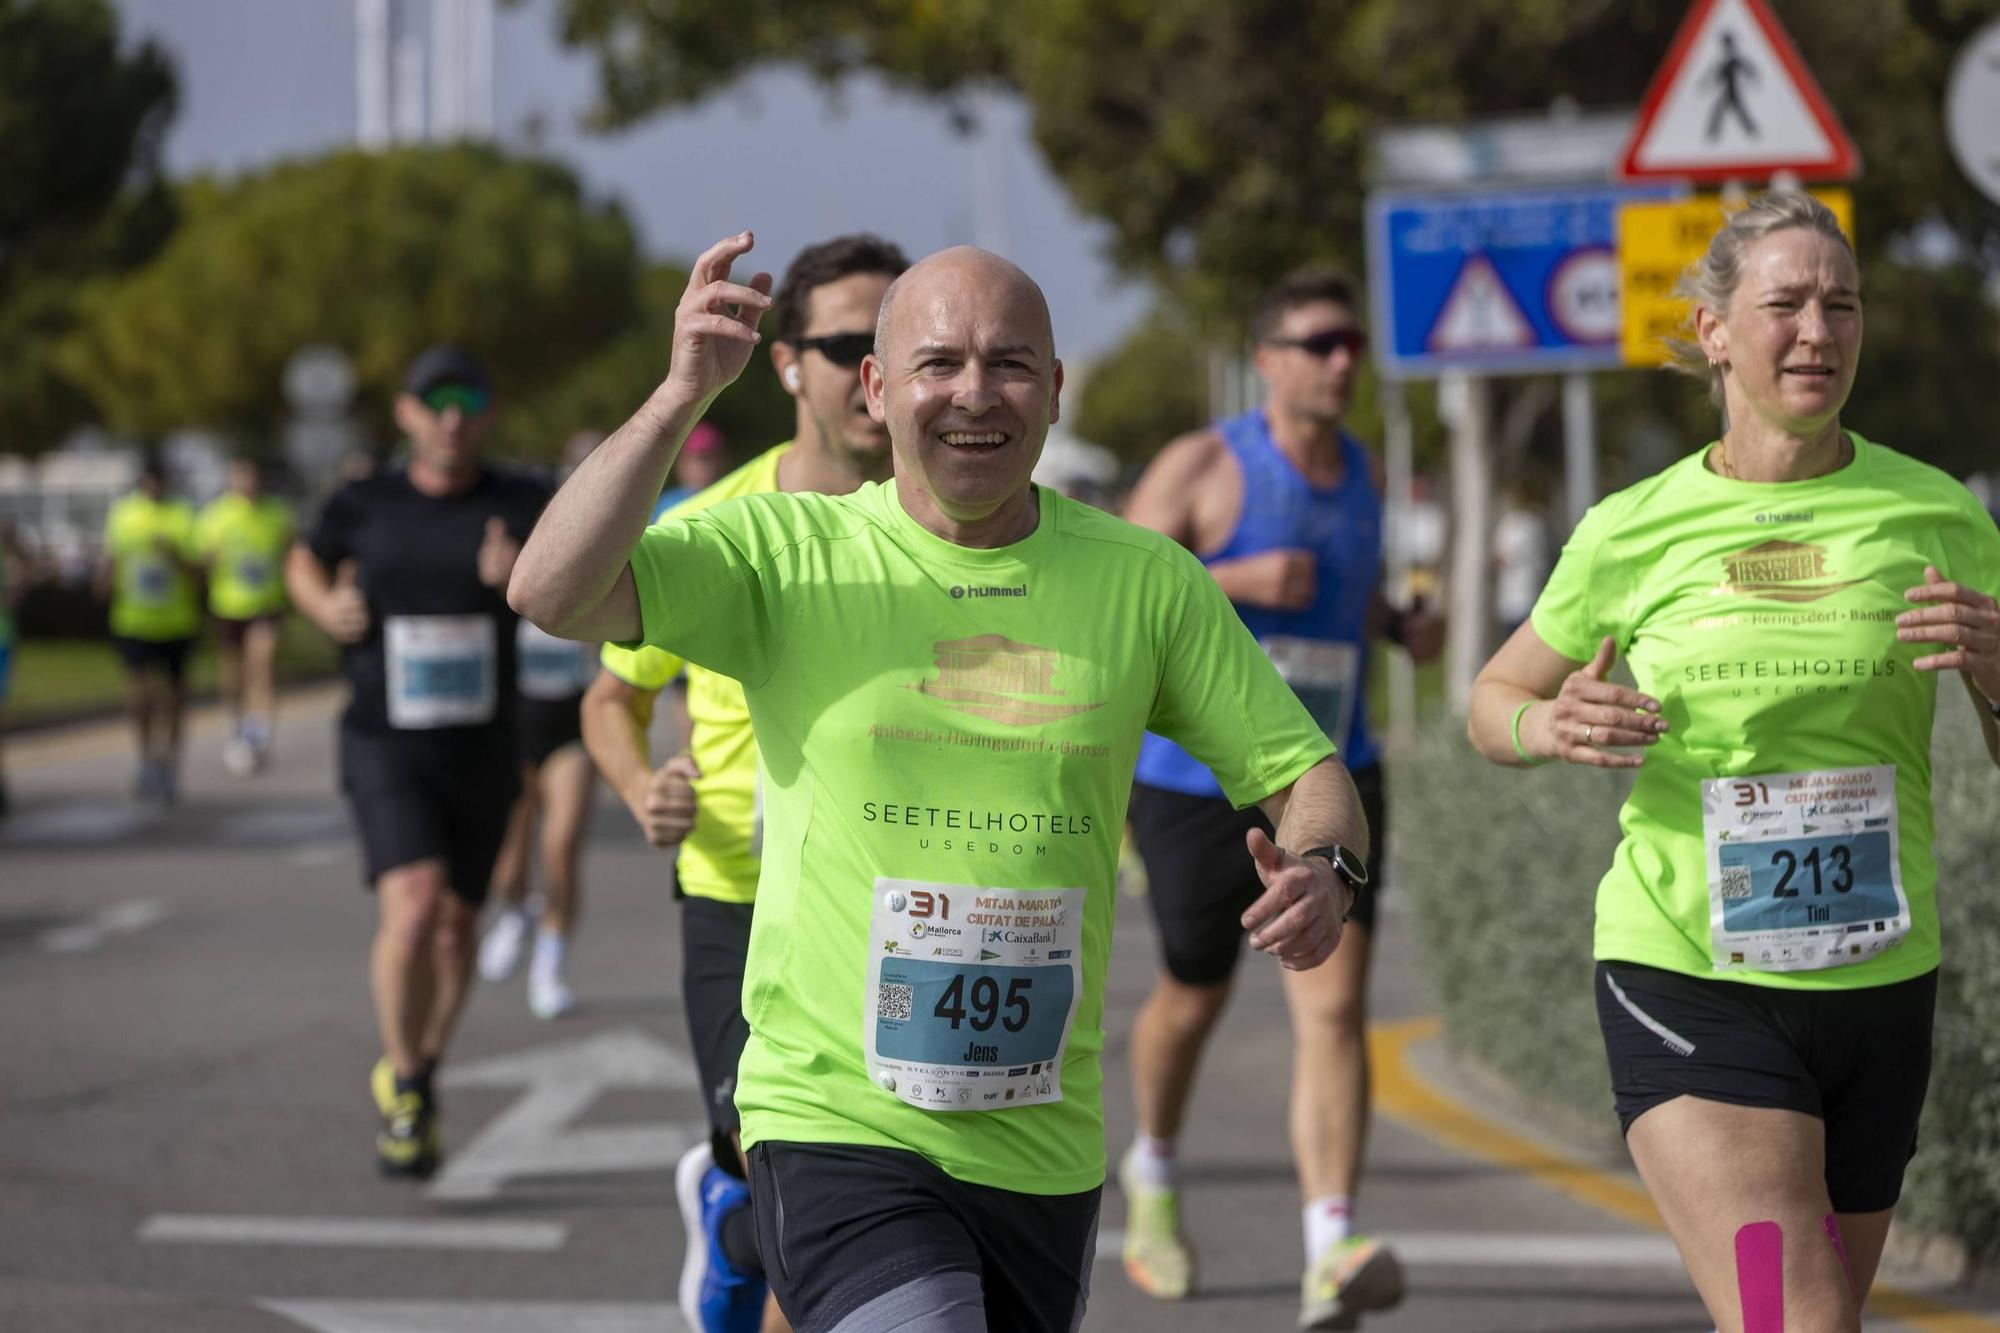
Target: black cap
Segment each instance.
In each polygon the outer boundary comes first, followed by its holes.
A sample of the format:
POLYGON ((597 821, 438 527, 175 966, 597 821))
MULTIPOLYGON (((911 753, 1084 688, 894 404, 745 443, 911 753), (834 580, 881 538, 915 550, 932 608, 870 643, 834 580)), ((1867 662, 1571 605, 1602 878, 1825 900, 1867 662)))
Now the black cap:
POLYGON ((403 388, 406 393, 419 396, 439 384, 459 384, 492 392, 491 380, 482 362, 468 350, 452 344, 438 344, 425 349, 411 362, 404 375, 403 388))

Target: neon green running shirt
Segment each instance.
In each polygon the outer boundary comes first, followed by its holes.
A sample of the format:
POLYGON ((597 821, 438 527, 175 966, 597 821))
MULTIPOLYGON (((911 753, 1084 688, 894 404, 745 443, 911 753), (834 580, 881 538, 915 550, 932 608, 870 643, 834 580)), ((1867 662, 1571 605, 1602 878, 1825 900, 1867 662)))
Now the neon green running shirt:
POLYGON ((231 491, 210 502, 201 512, 196 525, 196 543, 209 567, 209 608, 216 616, 239 621, 282 611, 287 604, 282 579, 283 562, 295 528, 290 506, 272 496, 253 499, 231 491))
POLYGON ((736 1091, 746 1145, 769 1139, 912 1149, 964 1181, 1038 1195, 1086 1191, 1104 1180, 1100 1053, 1116 859, 1139 739, 1147 729, 1175 738, 1212 769, 1231 800, 1243 806, 1284 787, 1333 750, 1196 558, 1168 540, 1040 488, 1037 530, 1011 547, 977 551, 940 540, 905 514, 890 482, 844 495, 755 495, 647 529, 632 559, 647 641, 744 682, 765 776, 767 824, 743 1004, 751 1029, 736 1091), (942 1084, 921 1071, 926 1063, 952 1072, 942 1084))
MULTIPOLYGON (((688 665, 689 750, 702 776, 694 784, 697 801, 696 824, 680 848, 675 874, 684 895, 732 903, 750 903, 756 899, 761 831, 756 748, 749 707, 741 685, 729 676, 688 665)), ((688 515, 741 495, 777 492, 777 463, 793 446, 789 441, 762 454, 667 511, 662 520, 688 515)), ((599 654, 603 667, 634 688, 658 692, 684 668, 680 658, 651 645, 629 648, 607 643, 599 654)))
POLYGON ((155 501, 142 494, 129 494, 113 504, 107 515, 104 544, 114 561, 114 586, 110 614, 110 631, 123 637, 151 641, 167 641, 194 636, 200 628, 200 612, 193 580, 184 564, 199 559, 194 540, 194 512, 186 503, 176 500, 155 501))
POLYGON ((1932 563, 1950 580, 2000 593, 2000 534, 1979 501, 1947 474, 1849 432, 1855 454, 1848 466, 1810 481, 1762 484, 1723 478, 1704 467, 1705 449, 1596 505, 1579 524, 1531 615, 1536 633, 1560 655, 1583 662, 1609 634, 1642 691, 1659 700, 1671 728, 1648 753, 1620 817, 1623 838, 1596 896, 1595 956, 1775 987, 1842 990, 1890 983, 1928 973, 1940 963, 1929 751, 1938 676, 1911 666, 1935 647, 1898 642, 1894 617, 1916 605, 1904 599, 1932 563), (1784 921, 1786 938, 1720 937, 1725 926, 1784 921), (1899 924, 1858 906, 1872 894, 1891 906, 1898 873, 1905 907, 1899 924))

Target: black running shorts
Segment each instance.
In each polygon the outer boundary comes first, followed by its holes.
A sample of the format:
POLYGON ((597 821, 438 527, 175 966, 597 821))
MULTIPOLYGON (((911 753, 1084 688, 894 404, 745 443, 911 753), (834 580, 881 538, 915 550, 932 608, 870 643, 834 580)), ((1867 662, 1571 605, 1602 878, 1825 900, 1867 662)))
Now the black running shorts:
MULTIPOLYGON (((1243 937, 1240 916, 1264 891, 1244 842, 1251 827, 1272 833, 1272 826, 1256 805, 1237 811, 1225 798, 1196 796, 1135 782, 1129 813, 1148 879, 1147 898, 1159 930, 1166 972, 1186 986, 1212 986, 1228 981, 1236 967, 1243 937)), ((1353 774, 1374 849, 1385 845, 1383 774, 1378 764, 1353 774)), ((1372 930, 1384 861, 1378 851, 1369 857, 1370 884, 1357 894, 1350 920, 1372 930)))
POLYGON ((156 672, 164 675, 174 684, 179 685, 184 679, 187 662, 195 642, 192 637, 158 640, 143 639, 114 635, 112 641, 115 650, 129 673, 156 672))
POLYGON ((523 698, 516 700, 515 731, 519 761, 537 768, 563 746, 581 742, 580 697, 564 700, 538 700, 523 698))
POLYGON ((957 1181, 918 1153, 877 1147, 761 1142, 749 1154, 754 1215, 766 1277, 797 1333, 878 1333, 910 1327, 947 1333, 992 1330, 1014 1333, 1071 1333, 1082 1324, 1095 1248, 1101 1190, 1043 1197, 957 1181))
POLYGON ((695 896, 683 896, 681 902, 683 996, 697 1068, 715 1142, 716 1162, 735 1175, 737 1152, 729 1137, 741 1124, 734 1102, 737 1068, 750 1033, 741 1002, 754 905, 722 902, 695 896))
POLYGON ((371 887, 387 870, 434 857, 445 861, 453 894, 475 907, 482 905, 522 780, 511 734, 504 729, 386 734, 360 732, 343 726, 339 733, 341 782, 352 809, 363 847, 365 880, 371 887))
POLYGON ((1832 991, 1800 991, 1705 978, 1624 962, 1599 962, 1596 971, 1597 1004, 1618 1115, 1625 1132, 1649 1109, 1683 1095, 1744 1106, 1788 1109, 1825 1122, 1827 1190, 1836 1213, 1862 1213, 1889 1209, 1897 1202, 1906 1165, 1914 1152, 1930 1069, 1937 972, 1889 985, 1832 991))

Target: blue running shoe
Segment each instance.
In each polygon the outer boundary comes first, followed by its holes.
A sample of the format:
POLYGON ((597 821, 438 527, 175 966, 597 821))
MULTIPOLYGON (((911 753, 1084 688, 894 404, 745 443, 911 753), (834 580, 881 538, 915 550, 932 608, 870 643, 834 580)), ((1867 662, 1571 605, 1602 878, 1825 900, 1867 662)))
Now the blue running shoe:
POLYGON ((683 1155, 675 1171, 675 1188, 686 1235, 685 1257, 678 1291, 679 1307, 684 1321, 693 1333, 758 1333, 766 1298, 766 1285, 761 1277, 741 1272, 730 1263, 721 1245, 721 1225, 728 1215, 751 1204, 749 1186, 715 1166, 711 1144, 706 1139, 683 1155))

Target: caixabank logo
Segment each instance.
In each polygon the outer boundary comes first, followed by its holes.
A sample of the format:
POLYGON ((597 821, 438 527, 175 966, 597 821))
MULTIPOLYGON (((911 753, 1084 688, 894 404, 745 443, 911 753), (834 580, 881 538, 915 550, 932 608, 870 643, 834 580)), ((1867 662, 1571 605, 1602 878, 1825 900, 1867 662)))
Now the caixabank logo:
POLYGON ((1814 601, 1862 583, 1865 579, 1835 579, 1824 546, 1775 539, 1723 557, 1724 576, 1716 591, 1722 595, 1741 595, 1794 604, 1814 601))

